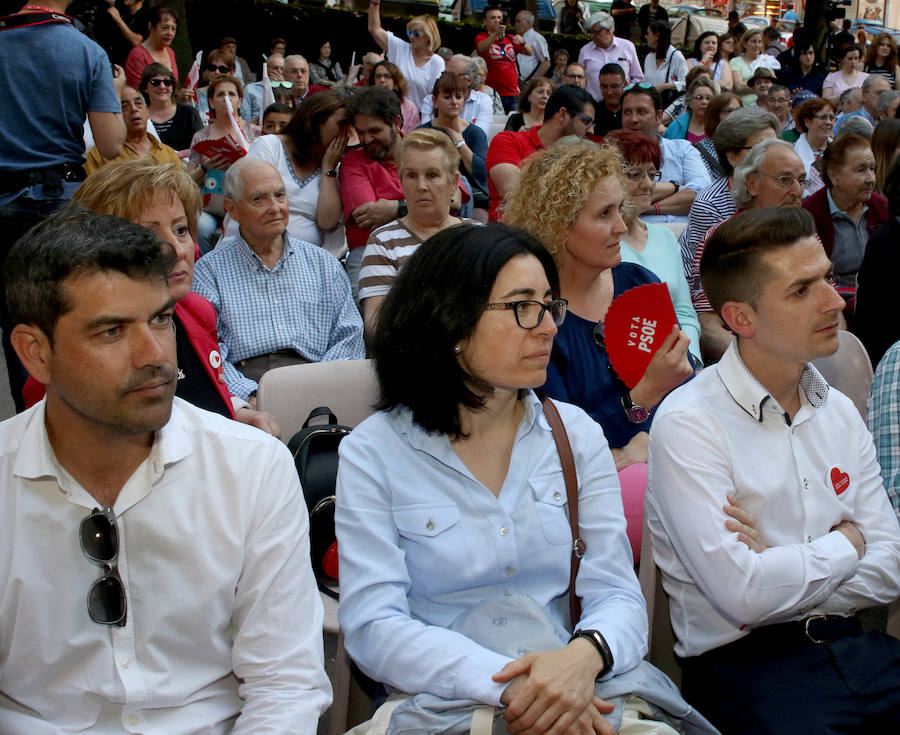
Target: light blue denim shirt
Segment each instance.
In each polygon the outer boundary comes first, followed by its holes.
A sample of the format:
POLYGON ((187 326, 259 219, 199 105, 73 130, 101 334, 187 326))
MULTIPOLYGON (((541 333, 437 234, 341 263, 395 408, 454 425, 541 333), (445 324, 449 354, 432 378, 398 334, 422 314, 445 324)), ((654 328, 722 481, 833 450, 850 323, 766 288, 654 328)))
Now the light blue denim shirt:
MULTIPOLYGON (((336 521, 340 555, 341 587, 340 621, 348 652, 366 674, 407 693, 427 692, 448 699, 472 699, 497 706, 505 685, 490 679, 510 660, 447 628, 462 613, 487 599, 516 595, 528 595, 545 608, 556 626, 570 631, 567 594, 572 540, 568 523, 565 485, 557 449, 536 395, 525 393, 525 412, 515 438, 509 469, 498 498, 478 481, 455 453, 447 436, 425 433, 406 408, 378 413, 359 425, 340 445, 336 521)), ((571 442, 578 475, 580 533, 588 545, 575 585, 584 607, 578 628, 600 630, 614 655, 613 675, 635 668, 646 651, 647 621, 644 601, 634 571, 615 465, 600 427, 579 408, 557 402, 571 442)))

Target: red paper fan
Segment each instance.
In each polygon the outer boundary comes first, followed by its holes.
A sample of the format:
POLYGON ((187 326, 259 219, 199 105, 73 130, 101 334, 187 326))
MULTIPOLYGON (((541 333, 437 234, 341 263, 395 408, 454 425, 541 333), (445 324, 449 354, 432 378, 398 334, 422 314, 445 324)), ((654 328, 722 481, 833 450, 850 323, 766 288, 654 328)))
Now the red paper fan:
POLYGON ((629 389, 633 388, 641 379, 650 361, 677 322, 668 287, 664 282, 643 285, 628 290, 613 301, 608 310, 604 322, 604 338, 608 355, 613 368, 629 389))

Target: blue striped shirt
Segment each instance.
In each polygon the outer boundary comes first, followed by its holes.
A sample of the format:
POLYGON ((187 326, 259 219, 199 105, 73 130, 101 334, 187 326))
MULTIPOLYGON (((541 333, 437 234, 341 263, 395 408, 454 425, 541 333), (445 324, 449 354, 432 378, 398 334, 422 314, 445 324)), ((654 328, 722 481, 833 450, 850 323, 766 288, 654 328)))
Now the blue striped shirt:
POLYGON ((364 358, 363 323, 352 298, 349 281, 339 262, 329 253, 309 243, 286 236, 284 251, 273 268, 269 268, 239 235, 225 239, 213 250, 195 264, 193 290, 211 302, 218 315, 218 334, 227 385, 232 394, 246 399, 257 390, 257 383, 243 376, 233 365, 237 361, 289 348, 311 362, 364 358))
POLYGON ((884 485, 894 510, 900 521, 900 342, 896 342, 885 354, 877 366, 867 402, 867 424, 873 436, 884 485))

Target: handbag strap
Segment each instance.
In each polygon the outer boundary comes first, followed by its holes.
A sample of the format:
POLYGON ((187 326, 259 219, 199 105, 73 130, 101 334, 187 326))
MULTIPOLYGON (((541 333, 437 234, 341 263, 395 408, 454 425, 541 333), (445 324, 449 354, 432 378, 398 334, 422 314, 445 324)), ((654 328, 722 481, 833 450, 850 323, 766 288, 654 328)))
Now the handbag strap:
POLYGON ((561 462, 566 489, 569 521, 573 540, 569 584, 569 608, 572 627, 575 628, 581 616, 581 602, 576 593, 575 582, 581 559, 586 551, 586 543, 580 538, 578 515, 578 497, 577 474, 573 455, 566 430, 557 408, 549 398, 545 398, 542 402, 543 411, 551 427, 553 436, 561 462))

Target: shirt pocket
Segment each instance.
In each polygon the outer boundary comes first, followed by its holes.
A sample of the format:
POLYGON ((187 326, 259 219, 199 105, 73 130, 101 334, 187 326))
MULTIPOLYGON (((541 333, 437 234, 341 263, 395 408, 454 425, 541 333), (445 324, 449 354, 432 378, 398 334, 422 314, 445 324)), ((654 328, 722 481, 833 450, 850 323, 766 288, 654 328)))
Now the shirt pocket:
POLYGON ((458 570, 462 565, 465 553, 459 508, 454 504, 417 504, 394 507, 393 512, 394 521, 400 537, 400 546, 404 550, 408 565, 418 570, 438 574, 458 570))
POLYGON ((534 506, 539 525, 547 542, 553 545, 566 545, 572 543, 572 535, 567 512, 567 498, 564 477, 561 470, 550 474, 528 479, 534 498, 534 506))

